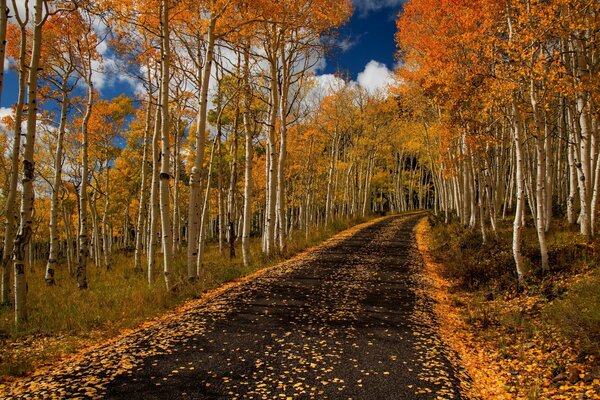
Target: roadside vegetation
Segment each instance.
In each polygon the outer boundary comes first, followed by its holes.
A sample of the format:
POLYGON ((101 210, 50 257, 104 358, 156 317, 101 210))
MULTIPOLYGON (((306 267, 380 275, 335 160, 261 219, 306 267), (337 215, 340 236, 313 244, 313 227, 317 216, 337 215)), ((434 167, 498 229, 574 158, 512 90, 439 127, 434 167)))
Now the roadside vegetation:
POLYGON ((480 234, 462 226, 457 222, 443 224, 433 215, 429 220, 432 227, 430 234, 430 254, 438 267, 439 278, 447 282, 446 295, 450 307, 468 332, 460 337, 445 335, 451 342, 468 340, 469 344, 453 345, 473 379, 471 393, 490 396, 490 381, 498 388, 493 397, 504 394, 509 398, 540 399, 544 398, 595 399, 600 395, 600 275, 599 260, 600 242, 597 238, 588 242, 573 228, 556 223, 555 228, 548 232, 549 269, 540 269, 539 250, 536 246, 535 231, 530 222, 523 232, 524 242, 523 251, 528 279, 525 287, 518 284, 511 252, 511 224, 502 220, 498 225, 497 237, 488 238, 487 244, 482 243, 480 234), (487 364, 477 359, 483 352, 487 358, 487 364))

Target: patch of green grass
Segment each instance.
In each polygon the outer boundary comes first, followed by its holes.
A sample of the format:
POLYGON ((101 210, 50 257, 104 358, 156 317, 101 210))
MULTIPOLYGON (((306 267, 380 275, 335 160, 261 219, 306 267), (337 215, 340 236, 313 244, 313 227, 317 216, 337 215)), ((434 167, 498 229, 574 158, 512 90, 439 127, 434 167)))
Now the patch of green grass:
POLYGON ((588 278, 575 285, 566 294, 564 298, 555 300, 544 308, 543 314, 546 320, 558 329, 565 337, 574 342, 581 353, 600 356, 600 272, 597 268, 588 278))

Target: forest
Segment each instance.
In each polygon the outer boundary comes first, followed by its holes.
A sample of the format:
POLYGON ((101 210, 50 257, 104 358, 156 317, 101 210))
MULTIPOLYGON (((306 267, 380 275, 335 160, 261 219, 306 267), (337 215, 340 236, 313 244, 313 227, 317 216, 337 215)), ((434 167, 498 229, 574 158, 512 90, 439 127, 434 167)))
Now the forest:
MULTIPOLYGON (((433 257, 448 265, 443 275, 472 293, 495 298, 507 296, 518 301, 551 291, 541 307, 556 297, 566 307, 564 280, 580 277, 571 293, 586 293, 581 313, 565 322, 581 329, 563 335, 588 357, 583 364, 596 368, 600 335, 600 280, 597 272, 600 222, 600 139, 597 103, 600 87, 600 2, 587 0, 407 0, 396 18, 397 65, 390 83, 376 90, 363 87, 342 72, 324 79, 316 73, 324 57, 335 51, 338 33, 353 15, 352 0, 0 0, 0 97, 6 70, 17 74, 16 103, 2 108, 0 127, 1 286, 0 339, 15 343, 31 336, 127 329, 220 285, 279 262, 349 226, 381 216, 422 210, 430 217, 433 257), (135 87, 135 94, 107 98, 101 94, 106 78, 135 87)), ((27 362, 2 369, 2 374, 19 375, 37 364, 26 354, 27 362)), ((489 305, 472 305, 488 318, 489 305)), ((570 372, 563 364, 555 372, 570 372)))
POLYGON ((362 217, 373 211, 418 207, 417 201, 433 201, 426 169, 417 159, 417 151, 404 151, 400 138, 395 136, 394 101, 340 80, 319 87, 311 72, 325 46, 318 40, 347 19, 351 9, 347 2, 325 1, 322 15, 313 13, 306 3, 275 9, 271 3, 249 5, 232 1, 146 5, 133 2, 58 3, 41 1, 21 10, 15 3, 5 33, 9 66, 19 71, 19 101, 4 121, 3 152, 11 156, 3 159, 4 240, 2 294, 3 303, 14 303, 16 323, 27 320, 25 266, 44 261, 46 285, 56 285, 55 269, 66 268, 82 290, 88 287, 87 265, 110 270, 114 252, 133 254, 131 270, 143 272, 150 284, 160 276, 167 291, 175 285, 173 261, 185 253, 186 279, 190 282, 202 277, 203 250, 207 241, 218 241, 219 253, 242 257, 245 265, 251 263, 250 241, 260 236, 262 255, 285 251, 288 237, 295 231, 307 231, 339 218, 362 217), (106 46, 125 60, 124 79, 136 80, 140 90, 136 98, 121 96, 108 100, 100 98, 94 84, 106 46), (410 174, 406 197, 396 199, 394 190, 406 170, 410 174), (14 293, 10 289, 14 269, 14 293))

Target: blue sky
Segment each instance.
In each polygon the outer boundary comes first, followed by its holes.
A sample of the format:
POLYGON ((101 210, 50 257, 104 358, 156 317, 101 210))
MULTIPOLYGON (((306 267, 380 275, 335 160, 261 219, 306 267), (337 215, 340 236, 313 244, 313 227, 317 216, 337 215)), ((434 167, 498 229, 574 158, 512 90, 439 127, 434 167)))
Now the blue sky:
MULTIPOLYGON (((338 49, 325 58, 325 68, 321 69, 317 74, 325 75, 334 74, 340 72, 366 87, 375 88, 383 84, 389 79, 389 75, 395 64, 395 47, 394 38, 396 17, 404 0, 353 0, 354 6, 354 13, 349 23, 340 29, 338 40, 338 49)), ((125 79, 117 74, 108 73, 103 76, 101 85, 95 85, 100 88, 102 98, 111 98, 123 93, 131 96, 134 90, 133 85, 125 79)), ((17 77, 13 71, 6 71, 0 114, 4 114, 17 101, 17 77)))
POLYGON ((395 20, 401 8, 401 0, 354 0, 354 14, 348 24, 341 28, 339 40, 345 45, 350 46, 344 51, 338 50, 333 58, 327 56, 327 65, 323 73, 345 72, 349 74, 351 79, 356 80, 359 73, 363 72, 367 64, 373 60, 385 65, 388 69, 392 70, 395 64, 395 48, 394 35, 396 31, 395 20))

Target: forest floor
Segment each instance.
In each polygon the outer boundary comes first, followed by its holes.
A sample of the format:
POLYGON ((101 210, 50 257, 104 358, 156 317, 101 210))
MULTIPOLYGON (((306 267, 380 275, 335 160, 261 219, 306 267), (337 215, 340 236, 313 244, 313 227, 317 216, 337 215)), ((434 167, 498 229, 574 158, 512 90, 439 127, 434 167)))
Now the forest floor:
POLYGON ((436 299, 434 309, 440 323, 440 333, 444 340, 456 353, 472 381, 464 381, 467 395, 472 398, 489 399, 600 399, 600 276, 598 265, 599 241, 587 243, 576 233, 564 226, 549 233, 550 271, 540 271, 535 269, 537 253, 535 234, 531 228, 525 232, 524 251, 528 267, 528 284, 526 290, 517 290, 510 247, 510 224, 500 225, 497 238, 488 239, 488 243, 482 244, 480 233, 461 228, 458 224, 444 225, 433 219, 420 221, 416 231, 419 248, 425 259, 431 296, 436 299))
POLYGON ((166 290, 158 262, 154 284, 148 285, 146 274, 133 272, 133 255, 114 254, 110 270, 95 267, 92 262, 88 267, 89 289, 79 291, 74 277, 70 276, 64 265, 56 270, 56 286, 45 286, 43 263, 37 263, 27 270, 29 323, 19 329, 15 328, 13 310, 8 307, 0 307, 0 384, 28 374, 45 364, 51 365, 59 359, 130 331, 146 321, 157 317, 191 299, 202 299, 207 292, 289 258, 310 246, 317 244, 339 232, 366 220, 337 220, 326 227, 315 227, 307 237, 304 232, 294 231, 288 241, 287 252, 267 257, 261 254, 259 237, 251 240, 252 263, 244 267, 239 253, 237 258, 229 258, 227 246, 222 254, 214 241, 207 243, 204 261, 205 275, 203 279, 191 284, 187 283, 185 248, 176 259, 174 265, 175 290, 170 292, 166 290))
POLYGON ((30 376, 5 385, 0 391, 3 397, 84 397, 137 399, 190 398, 322 398, 382 399, 387 398, 423 399, 461 398, 466 375, 455 365, 453 353, 440 339, 423 269, 423 261, 415 243, 414 227, 424 214, 416 213, 378 219, 352 228, 289 260, 261 271, 240 282, 221 289, 202 299, 189 302, 173 312, 134 331, 49 367, 41 368, 30 376))

